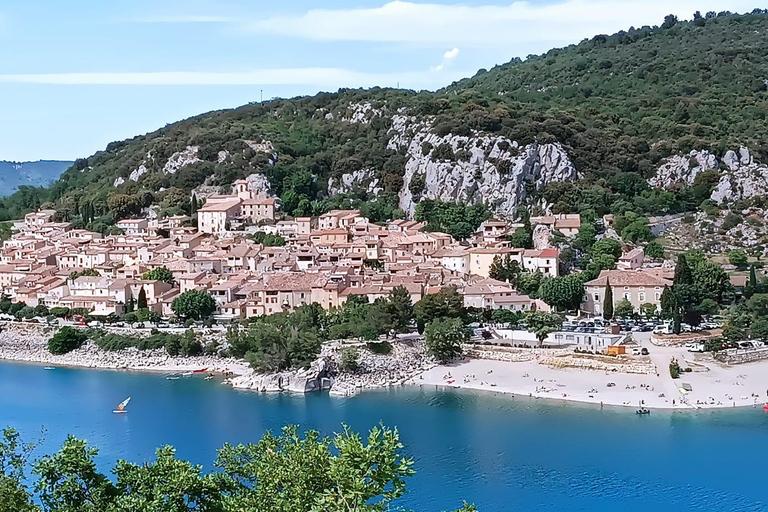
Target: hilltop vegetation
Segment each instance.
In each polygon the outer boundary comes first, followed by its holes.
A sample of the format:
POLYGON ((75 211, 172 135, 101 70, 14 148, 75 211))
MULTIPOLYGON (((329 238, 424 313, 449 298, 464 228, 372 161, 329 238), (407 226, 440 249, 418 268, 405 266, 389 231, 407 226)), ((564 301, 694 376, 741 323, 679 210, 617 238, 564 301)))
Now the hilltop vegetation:
MULTIPOLYGON (((576 183, 556 182, 529 193, 529 206, 542 197, 558 211, 580 211, 585 214, 622 213, 629 210, 650 214, 692 210, 707 198, 718 177, 709 173, 692 187, 671 192, 649 189, 647 181, 667 156, 705 148, 717 154, 746 145, 759 161, 768 162, 768 91, 768 15, 758 9, 751 14, 709 13, 684 23, 669 16, 660 27, 631 28, 610 36, 602 35, 522 61, 518 59, 434 93, 385 89, 347 90, 287 100, 282 99, 199 115, 132 139, 109 144, 105 150, 78 161, 52 186, 45 189, 25 189, 0 203, 0 210, 7 220, 46 203, 59 211, 59 217, 96 230, 107 231, 114 221, 154 205, 167 212, 190 211, 189 193, 202 184, 226 189, 235 180, 257 172, 265 175, 287 214, 317 214, 334 207, 359 206, 375 221, 401 216, 398 194, 403 188, 407 154, 389 145, 394 116, 404 113, 417 120, 427 120, 434 134, 478 137, 484 134, 503 136, 522 145, 559 143, 584 178, 576 183), (329 195, 328 181, 353 173, 369 173, 376 187, 355 187, 329 195)), ((448 147, 426 148, 435 161, 461 160, 469 156, 448 147)), ((412 191, 422 185, 418 180, 409 182, 412 191)))

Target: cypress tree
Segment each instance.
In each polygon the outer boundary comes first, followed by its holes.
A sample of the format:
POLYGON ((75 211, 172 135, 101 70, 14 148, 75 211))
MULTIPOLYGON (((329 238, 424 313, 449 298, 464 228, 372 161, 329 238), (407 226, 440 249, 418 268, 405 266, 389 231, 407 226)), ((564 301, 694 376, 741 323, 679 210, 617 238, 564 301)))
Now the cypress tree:
POLYGON ((683 285, 692 284, 693 280, 692 273, 688 264, 686 258, 684 254, 680 254, 678 257, 678 261, 675 270, 673 282, 674 285, 683 285))
POLYGON ((757 287, 757 283, 755 266, 754 264, 750 266, 749 283, 750 289, 751 287, 753 291, 756 291, 757 287))
POLYGON ((137 305, 139 310, 146 309, 148 308, 146 293, 143 287, 140 290, 138 297, 137 305))
POLYGON ((603 318, 606 320, 611 320, 613 317, 614 309, 612 288, 608 278, 606 278, 606 290, 604 299, 603 312, 603 318))

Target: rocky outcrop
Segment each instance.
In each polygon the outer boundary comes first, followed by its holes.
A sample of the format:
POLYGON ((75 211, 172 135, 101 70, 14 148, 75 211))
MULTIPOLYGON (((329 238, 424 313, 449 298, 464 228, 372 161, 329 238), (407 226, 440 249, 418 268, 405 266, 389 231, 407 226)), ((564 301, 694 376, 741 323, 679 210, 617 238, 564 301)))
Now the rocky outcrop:
POLYGON ((560 181, 575 181, 580 176, 563 148, 558 144, 531 144, 523 146, 505 137, 476 132, 466 136, 453 134, 441 135, 434 133, 431 119, 426 121, 404 115, 395 115, 388 145, 390 149, 406 152, 408 159, 405 169, 404 184, 399 194, 401 208, 409 214, 413 214, 418 201, 423 198, 486 204, 496 216, 513 219, 517 209, 528 197, 532 189, 539 189, 548 183, 560 181))
POLYGON ((539 250, 550 248, 551 244, 550 240, 552 233, 548 226, 541 224, 534 226, 532 237, 534 249, 539 250))
POLYGON ((351 173, 343 173, 339 179, 330 178, 328 181, 327 191, 329 196, 341 194, 346 194, 360 189, 364 190, 370 194, 377 196, 384 189, 379 185, 380 180, 375 177, 375 173, 373 169, 362 169, 351 173))
MULTIPOLYGON (((384 109, 380 108, 376 108, 370 103, 356 103, 350 102, 348 107, 339 120, 352 123, 369 124, 374 117, 382 116, 384 109)), ((327 114, 325 119, 333 119, 333 115, 331 113, 329 118, 327 114)))
POLYGON ((284 391, 296 393, 305 393, 330 389, 332 382, 331 376, 334 370, 333 361, 325 357, 319 357, 309 368, 268 374, 256 373, 248 375, 241 375, 227 380, 233 387, 261 392, 280 392, 284 391))
POLYGON ((682 156, 676 155, 669 158, 658 169, 656 175, 649 180, 649 184, 654 187, 668 189, 678 184, 693 185, 696 178, 701 172, 711 169, 718 169, 718 161, 714 155, 705 150, 699 151, 694 150, 687 155, 682 156))
POLYGON ((255 173, 246 177, 246 181, 248 182, 248 189, 254 193, 254 198, 263 199, 273 196, 269 179, 263 174, 259 173, 255 173))
POLYGON ((198 146, 188 146, 182 151, 173 153, 163 167, 163 174, 175 174, 180 169, 186 166, 203 161, 198 158, 199 148, 198 146))
POLYGON ((706 150, 698 151, 692 151, 686 156, 672 156, 659 168, 655 176, 649 180, 651 186, 668 189, 681 185, 693 185, 698 175, 702 172, 708 170, 717 170, 720 174, 720 178, 710 197, 714 201, 720 204, 765 195, 768 190, 768 165, 755 162, 747 147, 741 147, 738 152, 731 150, 727 151, 720 160, 706 150))

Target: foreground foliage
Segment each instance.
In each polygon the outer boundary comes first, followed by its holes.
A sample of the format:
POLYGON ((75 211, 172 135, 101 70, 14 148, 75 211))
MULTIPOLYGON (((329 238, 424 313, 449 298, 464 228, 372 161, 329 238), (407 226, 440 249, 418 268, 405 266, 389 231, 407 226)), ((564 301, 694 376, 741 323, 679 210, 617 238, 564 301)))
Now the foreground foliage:
MULTIPOLYGON (((99 471, 95 462, 98 450, 71 436, 58 452, 30 461, 35 446, 23 444, 17 431, 7 428, 0 439, 0 512, 243 512, 297 512, 301 511, 334 512, 369 512, 384 511, 406 492, 406 479, 415 473, 412 459, 404 455, 398 431, 381 426, 373 428, 365 439, 345 426, 342 432, 330 437, 323 437, 316 431, 307 431, 302 438, 296 426, 287 426, 277 436, 268 431, 257 444, 225 445, 219 452, 215 464, 218 471, 204 474, 201 466, 177 459, 174 448, 167 446, 157 449, 155 461, 139 464, 119 460, 112 469, 113 479, 99 471), (29 480, 26 470, 31 461, 33 481, 29 480)), ((461 511, 476 510, 465 504, 461 511)))

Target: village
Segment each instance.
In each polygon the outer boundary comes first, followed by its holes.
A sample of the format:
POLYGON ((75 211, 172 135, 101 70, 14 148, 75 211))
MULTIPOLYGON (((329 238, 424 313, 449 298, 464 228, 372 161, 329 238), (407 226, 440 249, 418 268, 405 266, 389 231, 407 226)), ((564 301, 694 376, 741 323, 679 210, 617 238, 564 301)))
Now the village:
MULTIPOLYGON (((522 312, 551 310, 545 302, 518 293, 512 285, 490 277, 494 259, 508 258, 525 271, 555 278, 560 272, 559 250, 544 243, 533 249, 513 248, 507 238, 519 225, 496 220, 485 221, 471 238, 460 243, 446 233, 424 231, 425 223, 399 219, 384 225, 373 224, 356 210, 334 210, 317 218, 303 217, 275 222, 277 206, 275 198, 256 198, 244 180, 235 183, 233 195, 211 196, 197 212, 197 226, 192 226, 190 217, 180 215, 159 219, 140 218, 121 220, 115 225, 123 234, 108 235, 72 228, 65 222, 54 222, 54 210, 35 211, 13 226, 13 236, 4 242, 0 270, 0 290, 7 299, 31 307, 64 308, 86 312, 90 318, 124 316, 143 293, 147 308, 164 318, 173 318, 172 301, 188 290, 205 290, 216 300, 215 321, 227 322, 292 310, 302 305, 316 303, 327 309, 342 306, 350 295, 366 296, 371 302, 390 293, 394 287, 405 286, 414 304, 427 295, 452 285, 463 295, 465 306, 492 310, 503 309, 522 312), (144 278, 150 270, 166 267, 174 276, 172 283, 144 278), (284 245, 266 246, 253 241, 256 230, 279 238, 284 245), (249 223, 251 231, 235 230, 249 223)), ((645 268, 642 247, 623 254, 616 270, 605 271, 598 279, 587 283, 583 312, 601 315, 606 279, 623 288, 622 295, 636 307, 649 303, 658 306, 664 285, 671 284, 672 267, 645 268)), ((577 234, 581 224, 579 214, 532 218, 530 223, 548 232, 557 231, 570 238, 577 234)))

